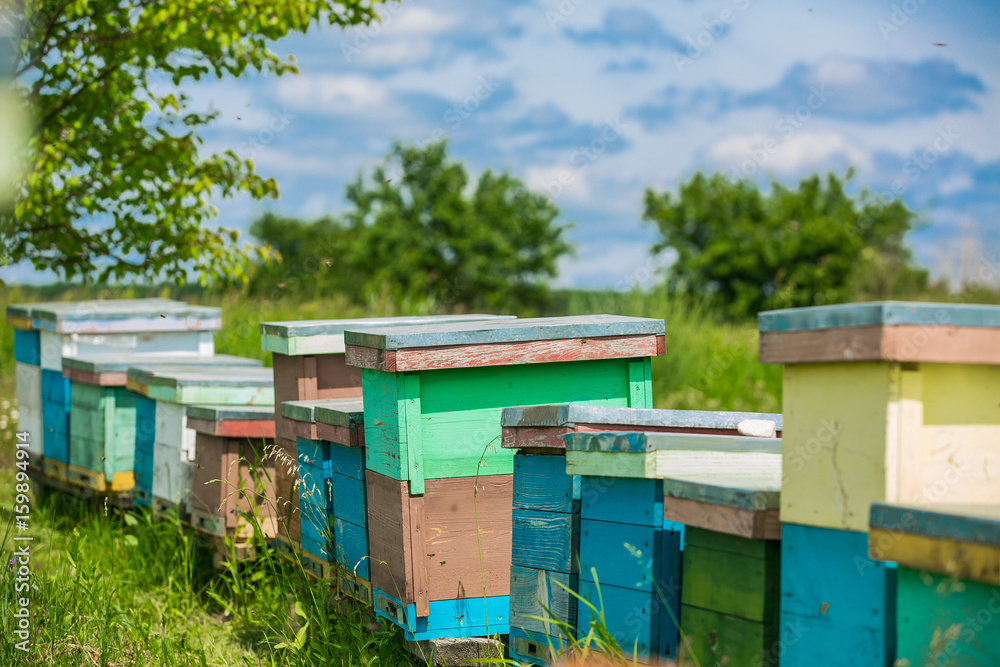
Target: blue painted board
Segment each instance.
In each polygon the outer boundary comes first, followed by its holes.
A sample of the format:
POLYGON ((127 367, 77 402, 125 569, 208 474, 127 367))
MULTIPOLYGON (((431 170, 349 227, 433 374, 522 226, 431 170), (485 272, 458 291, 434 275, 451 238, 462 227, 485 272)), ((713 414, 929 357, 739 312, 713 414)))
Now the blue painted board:
POLYGON ((38 331, 32 330, 28 330, 14 329, 14 357, 17 362, 38 366, 41 364, 40 347, 40 335, 38 331))
POLYGON ((377 615, 403 628, 405 640, 418 641, 441 638, 474 637, 509 633, 508 619, 509 597, 505 596, 469 598, 455 600, 429 601, 429 616, 417 618, 414 604, 403 605, 398 599, 376 587, 373 592, 375 610, 377 615))
POLYGON ((663 493, 662 480, 607 477, 598 477, 584 476, 581 480, 581 518, 656 527, 661 526, 663 521, 663 493))
POLYGON ((330 443, 320 440, 313 440, 300 437, 296 437, 296 443, 298 462, 300 466, 314 466, 328 472, 322 477, 326 480, 332 472, 332 464, 330 460, 330 443))
POLYGON ((567 403, 563 404, 505 408, 500 423, 505 427, 570 427, 576 424, 591 424, 632 425, 643 427, 718 429, 735 430, 740 422, 750 419, 772 421, 778 430, 782 430, 782 414, 739 412, 653 409, 567 403))
POLYGON ((570 643, 565 636, 553 636, 520 628, 514 625, 512 610, 512 618, 509 635, 509 652, 511 658, 525 664, 529 664, 543 666, 551 663, 554 653, 566 648, 570 643))
POLYGON ((71 409, 71 380, 63 377, 60 371, 42 369, 42 401, 43 451, 45 458, 56 460, 65 464, 69 464, 69 421, 71 409))
POLYGON ((823 664, 832 667, 891 667, 895 657, 895 623, 896 568, 869 559, 867 534, 784 523, 782 527, 781 554, 781 614, 782 667, 814 667, 818 656, 823 656, 823 664))
POLYGON ((438 346, 488 344, 613 336, 642 335, 665 335, 664 320, 608 315, 582 316, 465 322, 352 330, 345 333, 345 344, 385 350, 396 350, 438 346))
POLYGON ((577 617, 577 598, 569 591, 578 592, 578 577, 574 574, 554 572, 512 564, 510 578, 510 625, 528 631, 561 634, 556 621, 567 624, 571 628, 575 628, 577 617))
POLYGON ((576 573, 580 536, 580 516, 566 513, 540 511, 514 507, 512 513, 512 564, 525 567, 564 573, 576 573))
POLYGON ((333 533, 329 504, 324 496, 313 493, 305 493, 300 485, 299 509, 300 515, 300 542, 303 549, 316 556, 326 556, 328 561, 331 553, 330 543, 333 533))
POLYGON ((995 505, 959 505, 935 504, 932 508, 873 503, 871 510, 870 527, 911 534, 987 545, 1000 546, 1000 509, 995 505))
POLYGON ((368 534, 366 528, 362 527, 339 518, 334 518, 333 524, 334 554, 336 561, 358 576, 366 580, 370 580, 370 569, 368 545, 368 534))
POLYGON ((513 507, 541 510, 552 512, 579 514, 580 503, 581 483, 579 475, 567 475, 565 468, 565 457, 557 455, 539 455, 519 453, 514 454, 513 465, 513 507))
POLYGON ((584 519, 580 520, 580 579, 590 581, 597 581, 636 590, 654 592, 658 590, 679 591, 680 581, 672 576, 680 570, 683 527, 679 524, 661 521, 661 526, 654 527, 584 519), (669 575, 667 579, 661 579, 664 572, 669 575))
MULTIPOLYGON (((647 591, 616 587, 604 583, 598 584, 580 579, 580 594, 604 614, 604 625, 628 658, 634 656, 637 660, 646 661, 655 656, 674 658, 677 654, 678 642, 676 599, 672 600, 647 591)), ((582 603, 578 607, 577 632, 579 636, 586 636, 594 619, 590 607, 582 603)))
POLYGON ((327 443, 329 447, 329 458, 333 473, 357 479, 364 480, 365 472, 365 449, 358 447, 349 447, 334 443, 327 443))
POLYGON ((798 331, 847 327, 890 325, 940 325, 966 327, 1000 328, 1000 306, 964 304, 924 303, 887 301, 882 302, 835 305, 788 309, 762 312, 757 316, 760 332, 798 331))
POLYGON ((363 528, 367 526, 367 509, 366 492, 364 480, 334 472, 330 480, 333 497, 333 514, 336 519, 341 519, 357 525, 363 528))
POLYGON ((154 450, 156 414, 156 401, 136 395, 135 399, 136 413, 136 444, 135 493, 134 502, 142 506, 149 506, 152 497, 154 462, 154 450))

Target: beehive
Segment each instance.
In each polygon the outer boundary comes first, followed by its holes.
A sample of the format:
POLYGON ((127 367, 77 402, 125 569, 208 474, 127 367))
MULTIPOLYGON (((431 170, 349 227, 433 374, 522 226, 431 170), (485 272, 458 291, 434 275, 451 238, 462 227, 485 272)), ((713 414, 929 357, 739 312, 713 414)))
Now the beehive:
POLYGON ((896 610, 897 659, 911 665, 944 664, 955 667, 972 667, 1000 664, 1000 634, 994 626, 1000 614, 1000 505, 960 505, 906 506, 875 503, 872 507, 869 540, 870 555, 875 559, 893 561, 898 564, 896 610))
POLYGON ((219 537, 229 537, 236 543, 252 542, 255 524, 261 528, 263 538, 274 537, 276 525, 276 508, 273 488, 274 466, 269 455, 273 443, 274 427, 272 406, 237 406, 195 405, 186 408, 187 426, 196 433, 196 455, 192 467, 192 485, 188 505, 192 528, 219 537))
MULTIPOLYGON (((681 591, 681 551, 684 525, 664 518, 664 478, 702 476, 708 470, 721 477, 741 477, 772 474, 780 464, 780 439, 698 434, 625 432, 613 433, 582 433, 566 434, 566 472, 581 475, 580 546, 580 594, 588 600, 601 599, 604 603, 606 627, 622 647, 634 647, 633 658, 643 661, 677 657, 681 591)), ((587 634, 593 619, 589 607, 578 605, 577 634, 587 634)))
POLYGON ((510 651, 513 658, 542 665, 550 658, 550 648, 559 648, 566 640, 564 626, 575 628, 577 621, 577 600, 571 592, 578 592, 578 566, 580 511, 580 476, 566 474, 564 435, 569 433, 643 430, 649 432, 676 432, 738 435, 741 423, 745 431, 764 428, 775 434, 781 430, 781 416, 764 414, 641 409, 571 403, 571 404, 505 408, 502 415, 502 447, 514 450, 514 474, 510 620, 511 630, 510 651))
POLYGON ((246 365, 210 366, 187 365, 133 366, 127 372, 126 388, 155 403, 151 411, 149 405, 141 401, 137 402, 137 462, 145 466, 152 460, 151 488, 144 486, 148 478, 141 471, 137 476, 137 502, 148 495, 152 495, 154 508, 161 512, 173 507, 185 512, 192 481, 192 464, 196 459, 195 431, 187 427, 186 407, 190 405, 260 405, 273 407, 272 376, 270 370, 252 365, 260 362, 246 360, 246 365), (148 434, 150 411, 153 415, 152 435, 148 434), (148 448, 152 441, 151 456, 148 448))
POLYGON ((290 508, 290 520, 279 525, 278 551, 288 551, 290 543, 298 543, 300 539, 298 496, 296 492, 295 464, 297 446, 291 423, 281 416, 281 404, 290 401, 317 400, 361 396, 361 376, 358 370, 345 365, 344 333, 348 328, 414 325, 437 322, 469 321, 491 319, 511 319, 506 316, 484 315, 447 315, 438 316, 266 322, 259 325, 263 350, 272 352, 273 359, 277 437, 275 444, 282 458, 291 464, 276 466, 278 502, 290 508))
POLYGON ((347 361, 363 369, 367 482, 372 578, 377 613, 403 626, 408 639, 506 633, 510 578, 513 451, 500 447, 502 408, 576 400, 625 407, 649 407, 651 400, 650 357, 662 351, 664 326, 661 320, 603 316, 445 324, 347 332, 347 361), (458 607, 469 612, 469 616, 454 614, 458 607), (482 626, 472 623, 471 618, 482 618, 482 626))

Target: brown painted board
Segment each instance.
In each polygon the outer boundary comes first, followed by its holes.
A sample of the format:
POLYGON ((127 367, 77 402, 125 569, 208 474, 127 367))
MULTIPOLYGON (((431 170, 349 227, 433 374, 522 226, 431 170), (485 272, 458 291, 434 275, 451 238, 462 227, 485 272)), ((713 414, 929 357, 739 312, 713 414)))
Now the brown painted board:
POLYGON ((296 485, 298 464, 297 459, 297 450, 295 441, 276 437, 274 441, 274 461, 275 499, 277 511, 278 529, 278 535, 287 538, 297 546, 300 541, 299 493, 296 485))
POLYGON ((187 417, 187 427, 201 433, 226 437, 262 438, 273 439, 275 432, 275 425, 273 420, 232 420, 218 421, 187 417))
POLYGON ((511 474, 468 478, 427 479, 423 496, 410 496, 408 481, 394 480, 369 470, 366 479, 369 519, 369 539, 372 585, 416 606, 418 616, 427 615, 429 601, 483 597, 485 576, 485 596, 509 596, 511 546, 511 515, 513 483, 511 474), (478 507, 478 537, 476 514, 478 507))
POLYGON ((190 502, 191 510, 214 516, 228 528, 235 528, 238 520, 238 511, 257 514, 263 523, 274 515, 275 499, 274 489, 271 481, 274 477, 274 464, 264 454, 270 450, 271 442, 253 443, 241 438, 230 438, 198 433, 196 443, 197 458, 193 466, 190 502), (241 483, 248 489, 252 490, 252 494, 238 493, 241 483), (260 476, 259 482, 255 483, 254 472, 260 476))
POLYGON ((981 327, 960 327, 941 325, 912 324, 891 326, 877 325, 807 330, 761 332, 759 354, 761 363, 784 364, 830 362, 883 361, 964 364, 1000 364, 1000 329, 981 327))
POLYGON ((362 395, 360 370, 346 365, 344 354, 293 356, 273 353, 273 362, 275 403, 275 417, 277 424, 277 436, 293 441, 296 436, 289 421, 281 416, 281 404, 287 401, 310 400, 357 397, 362 395))
POLYGON ((348 364, 362 368, 391 372, 401 372, 489 366, 552 363, 601 359, 633 358, 657 356, 665 346, 657 340, 662 336, 648 335, 614 336, 459 345, 387 350, 347 344, 346 359, 348 364))
POLYGON ((761 511, 744 509, 680 498, 666 497, 664 501, 664 519, 691 526, 751 539, 780 540, 781 528, 778 509, 773 509, 761 511))
POLYGON ((364 425, 349 427, 321 423, 317 423, 316 426, 317 439, 323 440, 346 446, 356 446, 365 447, 364 434, 364 425))

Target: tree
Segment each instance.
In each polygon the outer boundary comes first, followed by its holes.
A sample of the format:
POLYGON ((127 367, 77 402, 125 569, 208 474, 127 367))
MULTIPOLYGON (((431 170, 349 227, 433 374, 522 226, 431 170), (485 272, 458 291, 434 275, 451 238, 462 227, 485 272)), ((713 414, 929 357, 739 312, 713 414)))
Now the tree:
POLYGON ((198 130, 212 121, 217 113, 192 111, 181 87, 207 76, 240 76, 251 70, 279 75, 297 72, 293 56, 283 59, 268 49, 268 43, 320 23, 344 26, 372 21, 377 0, 246 0, 239 2, 195 0, 11 0, 0 12, 0 23, 16 26, 12 70, 15 92, 34 115, 34 131, 23 147, 24 172, 16 185, 13 205, 0 210, 0 264, 29 259, 37 269, 52 269, 66 278, 97 276, 99 280, 130 275, 184 279, 189 269, 198 272, 203 280, 242 278, 249 247, 237 245, 237 232, 204 227, 217 214, 209 199, 247 193, 257 199, 278 196, 277 182, 257 174, 251 161, 231 151, 205 156, 198 130))
POLYGON ((754 182, 746 179, 734 182, 717 173, 711 177, 698 173, 680 186, 678 196, 646 190, 644 219, 657 225, 662 237, 652 251, 675 250, 676 260, 669 270, 669 283, 677 290, 718 300, 731 316, 738 317, 769 309, 842 302, 861 297, 887 298, 901 291, 925 287, 927 272, 914 266, 911 255, 903 240, 916 215, 899 200, 880 201, 863 191, 856 199, 846 195, 842 181, 831 173, 823 182, 818 175, 802 180, 794 190, 774 181, 768 194, 763 194, 754 182))
POLYGON ((458 308, 521 309, 542 305, 547 295, 545 280, 556 275, 559 258, 573 250, 563 237, 567 227, 556 223, 560 210, 545 196, 529 191, 521 181, 507 173, 482 172, 471 191, 464 166, 447 158, 447 142, 441 141, 419 147, 397 144, 368 179, 362 174, 345 188, 350 208, 336 221, 324 218, 294 232, 287 228, 290 221, 264 217, 252 227, 259 238, 279 244, 286 275, 298 276, 300 266, 314 267, 333 278, 316 276, 317 285, 332 285, 361 302, 380 294, 398 302, 425 303, 458 308))

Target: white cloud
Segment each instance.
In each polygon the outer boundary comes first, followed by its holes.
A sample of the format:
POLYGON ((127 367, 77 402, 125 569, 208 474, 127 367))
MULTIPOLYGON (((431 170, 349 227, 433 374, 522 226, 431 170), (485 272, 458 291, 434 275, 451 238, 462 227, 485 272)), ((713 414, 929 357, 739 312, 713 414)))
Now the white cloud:
POLYGON ((559 287, 579 286, 627 291, 635 287, 648 288, 662 280, 662 271, 672 261, 673 255, 669 253, 651 256, 649 242, 638 241, 629 243, 590 243, 581 245, 575 257, 560 258, 558 279, 553 283, 559 287))
POLYGON ((321 114, 360 114, 372 111, 384 105, 389 96, 385 85, 373 79, 358 75, 343 75, 324 74, 320 75, 303 75, 282 78, 277 85, 277 93, 280 100, 289 106, 321 114))
POLYGON ((760 170, 794 174, 807 169, 825 165, 838 158, 844 158, 851 164, 862 169, 869 169, 872 165, 872 159, 869 152, 855 145, 838 133, 830 130, 801 131, 786 138, 759 133, 733 135, 713 143, 707 150, 707 158, 725 168, 740 169, 749 162, 755 164, 760 170))
POLYGON ((423 35, 430 35, 439 34, 448 30, 458 24, 458 16, 435 11, 427 7, 409 6, 392 19, 385 29, 392 34, 423 35))
POLYGON ((815 76, 818 82, 832 85, 841 84, 853 84, 864 80, 868 74, 867 66, 861 62, 832 59, 824 62, 815 69, 815 76))
POLYGON ((585 170, 559 165, 546 167, 528 167, 525 172, 525 182, 529 189, 548 195, 557 205, 563 202, 586 203, 590 201, 591 189, 588 183, 585 170))
POLYGON ((958 174, 943 181, 939 186, 939 192, 943 195, 949 195, 972 188, 974 184, 972 178, 967 174, 958 174))

